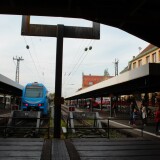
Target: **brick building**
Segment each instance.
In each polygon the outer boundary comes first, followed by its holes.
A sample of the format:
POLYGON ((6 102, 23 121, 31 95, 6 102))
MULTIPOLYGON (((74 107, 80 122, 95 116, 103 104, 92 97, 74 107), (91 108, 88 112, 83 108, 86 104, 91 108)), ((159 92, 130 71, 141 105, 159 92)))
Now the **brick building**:
POLYGON ((108 79, 114 77, 112 76, 103 76, 93 75, 89 74, 91 75, 86 75, 82 74, 82 89, 86 88, 93 85, 108 79))

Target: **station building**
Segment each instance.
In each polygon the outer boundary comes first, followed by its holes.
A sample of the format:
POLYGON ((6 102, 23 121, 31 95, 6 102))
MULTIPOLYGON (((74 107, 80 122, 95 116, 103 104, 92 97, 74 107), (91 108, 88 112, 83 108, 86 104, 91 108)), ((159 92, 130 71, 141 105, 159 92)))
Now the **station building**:
MULTIPOLYGON (((132 60, 128 62, 128 66, 123 70, 119 73, 121 74, 127 71, 133 70, 146 64, 151 63, 160 63, 160 48, 152 44, 150 44, 136 56, 135 57, 134 55, 132 60)), ((160 99, 160 92, 157 92, 153 93, 148 93, 149 102, 152 104, 153 102, 154 104, 157 99, 160 99)), ((146 95, 143 93, 140 95, 142 99, 146 95)))

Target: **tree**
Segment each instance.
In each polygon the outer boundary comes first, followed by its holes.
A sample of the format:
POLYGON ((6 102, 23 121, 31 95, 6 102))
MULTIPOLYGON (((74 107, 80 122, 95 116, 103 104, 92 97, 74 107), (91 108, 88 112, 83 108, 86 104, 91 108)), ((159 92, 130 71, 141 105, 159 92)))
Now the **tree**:
POLYGON ((54 101, 54 99, 55 93, 49 93, 48 98, 49 104, 53 103, 54 101))
POLYGON ((108 73, 108 69, 105 69, 104 72, 104 76, 110 76, 109 71, 108 73))

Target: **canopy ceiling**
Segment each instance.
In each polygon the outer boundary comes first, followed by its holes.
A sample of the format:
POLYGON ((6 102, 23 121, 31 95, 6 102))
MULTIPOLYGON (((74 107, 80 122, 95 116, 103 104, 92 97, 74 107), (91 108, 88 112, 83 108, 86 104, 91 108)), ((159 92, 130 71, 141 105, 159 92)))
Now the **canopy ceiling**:
POLYGON ((18 0, 0 0, 0 13, 3 14, 26 15, 52 16, 59 17, 64 17, 81 18, 93 21, 112 26, 119 28, 146 41, 160 47, 160 40, 159 31, 160 25, 159 21, 160 17, 160 4, 159 0, 131 0, 133 1, 127 0, 69 0, 59 0, 55 1, 47 0, 18 0))

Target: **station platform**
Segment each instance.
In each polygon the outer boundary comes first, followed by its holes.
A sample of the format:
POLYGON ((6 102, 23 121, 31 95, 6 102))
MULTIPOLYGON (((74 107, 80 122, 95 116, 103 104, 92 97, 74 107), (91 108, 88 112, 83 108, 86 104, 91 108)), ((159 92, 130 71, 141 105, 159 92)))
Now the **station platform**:
POLYGON ((40 138, 0 138, 0 160, 40 160, 43 148, 43 144, 44 140, 40 138))
POLYGON ((160 141, 141 138, 129 138, 125 139, 121 138, 116 139, 98 138, 74 138, 62 140, 63 139, 58 139, 48 140, 48 142, 44 141, 44 139, 36 138, 0 138, 0 159, 3 160, 114 160, 149 160, 153 158, 159 159, 160 155, 159 149, 160 147, 160 141), (49 143, 46 146, 45 143, 49 143))
MULTIPOLYGON (((144 127, 143 133, 143 137, 139 136, 138 138, 119 138, 115 139, 101 138, 81 138, 59 139, 54 139, 32 138, 0 138, 0 160, 114 160, 149 160, 153 158, 159 159, 160 155, 159 149, 160 147, 160 135, 155 135, 154 130, 155 132, 155 127, 154 122, 144 127)), ((115 127, 119 126, 126 127, 130 127, 127 120, 123 120, 114 119, 110 120, 110 124, 115 127)), ((136 128, 129 132, 136 132, 141 134, 141 130, 136 128)), ((107 123, 107 121, 104 122, 107 123)))
POLYGON ((71 142, 74 146, 79 155, 78 158, 82 160, 144 160, 159 159, 160 155, 159 149, 160 147, 160 141, 146 140, 140 138, 134 139, 136 138, 128 139, 113 139, 115 140, 100 138, 91 138, 89 139, 71 139, 71 142))

